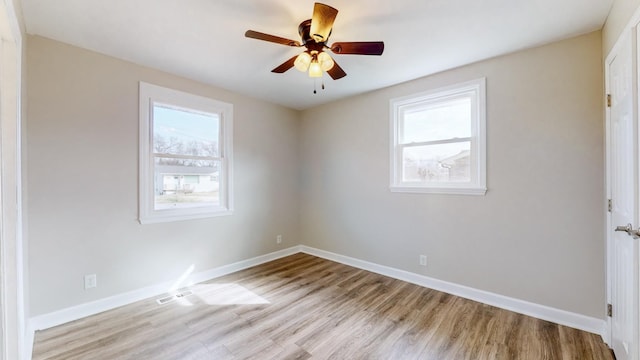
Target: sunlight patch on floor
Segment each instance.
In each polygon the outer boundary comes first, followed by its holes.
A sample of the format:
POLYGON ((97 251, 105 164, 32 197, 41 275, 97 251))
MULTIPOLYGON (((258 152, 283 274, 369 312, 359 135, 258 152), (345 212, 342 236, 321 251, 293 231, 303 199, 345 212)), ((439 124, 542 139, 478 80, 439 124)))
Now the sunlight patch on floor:
POLYGON ((210 305, 246 305, 269 304, 269 301, 240 285, 233 283, 223 283, 219 284, 200 284, 189 287, 193 294, 189 296, 183 297, 176 300, 178 304, 185 306, 192 306, 194 302, 198 300, 210 305))

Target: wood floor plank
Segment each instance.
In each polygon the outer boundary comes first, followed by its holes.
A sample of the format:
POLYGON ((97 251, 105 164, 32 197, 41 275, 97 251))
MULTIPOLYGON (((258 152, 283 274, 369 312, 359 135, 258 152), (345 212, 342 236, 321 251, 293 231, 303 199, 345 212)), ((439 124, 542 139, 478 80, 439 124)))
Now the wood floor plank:
POLYGON ((291 359, 415 359, 433 360, 454 359, 483 360, 544 359, 557 360, 614 360, 611 352, 597 335, 536 319, 305 254, 297 254, 238 272, 192 287, 193 295, 162 305, 149 299, 36 333, 33 360, 73 360, 116 359, 120 360, 291 359))

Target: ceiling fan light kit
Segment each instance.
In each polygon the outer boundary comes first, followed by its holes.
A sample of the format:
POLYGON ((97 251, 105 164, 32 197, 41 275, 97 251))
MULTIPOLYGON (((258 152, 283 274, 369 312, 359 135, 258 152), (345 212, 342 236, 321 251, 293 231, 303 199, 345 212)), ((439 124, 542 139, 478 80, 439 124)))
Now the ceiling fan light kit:
POLYGON ((302 42, 251 30, 245 33, 246 37, 294 47, 306 47, 305 51, 291 58, 271 71, 275 73, 283 73, 293 67, 302 72, 308 72, 309 76, 315 78, 321 77, 325 71, 332 79, 336 80, 346 76, 346 72, 323 50, 328 49, 335 54, 370 55, 381 55, 385 49, 383 41, 361 42, 335 42, 331 46, 327 45, 338 10, 330 6, 320 3, 315 3, 312 18, 304 21, 299 25, 298 30, 302 42))
POLYGON ((302 72, 309 72, 309 77, 322 77, 322 71, 329 71, 336 64, 333 60, 327 53, 314 51, 309 52, 305 51, 296 57, 294 63, 294 67, 298 70, 302 72))

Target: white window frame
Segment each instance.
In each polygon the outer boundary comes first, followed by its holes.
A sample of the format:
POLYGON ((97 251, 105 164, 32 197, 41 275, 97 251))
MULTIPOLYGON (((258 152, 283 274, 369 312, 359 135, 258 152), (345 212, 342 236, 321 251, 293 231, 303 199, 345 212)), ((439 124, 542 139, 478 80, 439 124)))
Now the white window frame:
POLYGON ((139 86, 139 220, 141 224, 197 219, 233 214, 233 150, 232 142, 233 136, 233 105, 231 104, 200 96, 147 83, 140 81, 139 86), (155 103, 211 114, 218 114, 220 118, 220 151, 221 173, 219 178, 220 184, 220 206, 214 206, 155 210, 154 205, 154 166, 153 139, 153 107, 155 103))
POLYGON ((423 92, 403 97, 395 98, 390 100, 390 188, 391 192, 424 193, 468 195, 485 195, 487 190, 486 183, 486 77, 467 82, 423 92), (405 144, 400 144, 401 128, 401 117, 405 110, 436 103, 440 101, 447 101, 458 96, 467 96, 471 95, 475 118, 472 115, 471 132, 471 138, 461 140, 471 141, 471 182, 460 183, 452 182, 441 182, 432 184, 424 183, 402 182, 402 168, 403 164, 402 149, 405 144))

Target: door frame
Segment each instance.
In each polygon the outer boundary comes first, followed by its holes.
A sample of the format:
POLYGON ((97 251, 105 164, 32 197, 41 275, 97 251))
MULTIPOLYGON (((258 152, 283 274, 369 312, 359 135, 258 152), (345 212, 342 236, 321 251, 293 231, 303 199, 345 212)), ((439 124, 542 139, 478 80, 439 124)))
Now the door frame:
POLYGON ((22 85, 23 34, 18 16, 14 6, 15 0, 1 0, 0 5, 0 155, 0 319, 2 326, 0 333, 0 359, 30 359, 31 347, 28 339, 33 337, 29 334, 27 321, 26 268, 26 244, 23 237, 22 208, 22 121, 21 117, 22 109, 21 101, 22 85))

